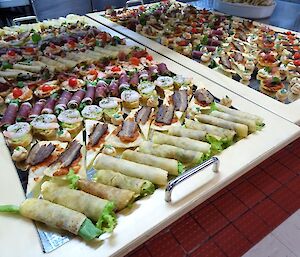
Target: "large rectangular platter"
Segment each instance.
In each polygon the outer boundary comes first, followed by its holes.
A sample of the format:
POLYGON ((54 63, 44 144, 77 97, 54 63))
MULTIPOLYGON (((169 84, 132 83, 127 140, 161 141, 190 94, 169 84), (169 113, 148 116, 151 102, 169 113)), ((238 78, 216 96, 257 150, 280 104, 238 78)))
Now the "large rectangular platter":
MULTIPOLYGON (((214 194, 265 159, 300 136, 300 128, 293 124, 241 97, 225 89, 182 66, 150 50, 149 51, 158 62, 165 62, 172 72, 193 78, 194 84, 205 86, 214 95, 219 98, 228 95, 233 101, 235 107, 241 110, 250 111, 262 117, 266 125, 262 131, 252 134, 248 137, 238 142, 233 146, 223 151, 218 157, 220 161, 219 173, 214 174, 210 167, 180 185, 174 190, 171 204, 164 201, 164 189, 159 189, 151 196, 143 199, 134 204, 133 209, 130 213, 122 213, 118 218, 118 224, 111 237, 99 243, 89 244, 76 238, 46 255, 50 257, 67 256, 77 257, 82 256, 123 256, 187 212, 214 194)), ((38 256, 45 256, 42 250, 37 232, 32 222, 26 219, 4 215, 0 215, 0 225, 1 257, 38 256)), ((22 202, 25 197, 16 171, 1 134, 0 139, 1 150, 0 197, 1 203, 11 203, 18 204, 22 202)), ((89 21, 93 25, 103 29, 97 22, 89 21)), ((126 40, 129 45, 139 45, 130 40, 126 40)))
MULTIPOLYGON (((87 14, 87 16, 111 28, 116 31, 121 33, 141 44, 170 59, 216 83, 230 90, 272 112, 296 124, 300 124, 300 117, 299 113, 300 103, 300 99, 288 104, 282 103, 268 96, 228 77, 218 72, 211 69, 200 63, 172 50, 153 40, 143 36, 116 23, 111 21, 103 16, 106 12, 96 12, 94 13, 87 14)), ((288 30, 268 25, 269 27, 277 32, 285 32, 288 30)), ((299 37, 300 35, 298 32, 293 32, 299 37)))

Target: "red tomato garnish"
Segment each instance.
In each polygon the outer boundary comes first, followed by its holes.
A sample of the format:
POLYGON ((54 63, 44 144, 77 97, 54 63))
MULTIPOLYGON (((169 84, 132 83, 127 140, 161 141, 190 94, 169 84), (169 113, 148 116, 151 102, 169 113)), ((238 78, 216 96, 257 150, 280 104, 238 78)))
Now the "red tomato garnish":
POLYGON ((145 7, 143 5, 139 7, 139 10, 144 11, 145 9, 145 7))
POLYGON ((25 52, 32 53, 34 52, 34 48, 32 47, 26 47, 25 50, 25 52))
POLYGON ((68 43, 73 49, 76 45, 76 42, 73 40, 69 40, 68 43))
POLYGON ((12 57, 16 55, 15 51, 11 50, 10 49, 7 53, 8 56, 12 56, 12 57))
POLYGON ((53 49, 57 48, 55 47, 57 46, 53 43, 50 43, 50 47, 53 49))
POLYGON ((205 19, 203 18, 201 18, 199 19, 200 23, 204 23, 205 21, 205 19))
POLYGON ((51 90, 52 90, 52 86, 50 85, 46 85, 48 84, 44 85, 41 87, 41 89, 43 92, 47 92, 51 90))
POLYGON ((154 58, 150 55, 147 55, 146 59, 149 61, 152 61, 153 59, 154 58))
POLYGON ((296 60, 294 60, 294 65, 296 66, 300 66, 300 59, 296 60))
POLYGON ((180 41, 177 43, 179 46, 187 46, 188 44, 188 42, 184 40, 180 41))
POLYGON ((70 78, 68 81, 69 86, 73 87, 77 86, 77 79, 75 78, 70 78))
POLYGON ((98 74, 97 70, 93 69, 91 71, 90 69, 88 73, 90 74, 88 75, 96 75, 94 76, 98 75, 98 74))
POLYGON ((294 55, 294 59, 300 59, 300 52, 296 52, 294 55))
POLYGON ((191 32, 195 34, 196 33, 198 32, 196 28, 192 28, 191 32))
POLYGON ((113 66, 111 69, 112 72, 117 72, 121 71, 121 68, 117 66, 113 66))
POLYGON ((291 31, 287 31, 286 34, 288 35, 292 35, 292 32, 291 31))
POLYGON ((197 27, 197 23, 196 22, 192 22, 191 25, 193 27, 197 27))
POLYGON ((136 57, 131 57, 129 60, 132 65, 138 66, 140 63, 140 59, 136 57))
POLYGON ((299 46, 293 46, 293 50, 296 51, 300 50, 299 49, 299 46))
POLYGON ((13 92, 13 97, 16 98, 20 97, 23 93, 21 89, 16 87, 16 88, 13 89, 12 94, 13 92))

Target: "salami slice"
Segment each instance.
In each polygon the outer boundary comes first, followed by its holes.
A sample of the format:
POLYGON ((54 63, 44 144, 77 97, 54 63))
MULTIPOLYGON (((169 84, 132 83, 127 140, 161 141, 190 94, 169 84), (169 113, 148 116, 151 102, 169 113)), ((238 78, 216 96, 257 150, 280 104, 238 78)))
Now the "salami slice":
POLYGON ((27 120, 32 108, 32 106, 29 102, 25 102, 23 103, 22 103, 19 109, 17 116, 17 120, 20 121, 25 121, 27 120))
POLYGON ((41 113, 44 114, 52 114, 54 112, 54 108, 56 103, 56 99, 54 98, 49 98, 46 103, 41 113))
POLYGON ((11 125, 15 123, 17 115, 18 109, 18 104, 14 103, 10 103, 7 108, 0 123, 1 128, 2 127, 7 125, 11 125))
POLYGON ((94 102, 95 96, 95 87, 90 85, 89 86, 88 84, 87 89, 84 99, 81 101, 84 103, 90 105, 94 102))
POLYGON ((77 109, 79 106, 86 93, 85 90, 81 89, 77 91, 76 91, 67 105, 69 107, 67 108, 73 109, 77 109))
POLYGON ((55 111, 62 111, 66 109, 67 109, 67 105, 71 99, 73 94, 71 92, 67 91, 63 91, 63 92, 60 97, 55 106, 55 111))

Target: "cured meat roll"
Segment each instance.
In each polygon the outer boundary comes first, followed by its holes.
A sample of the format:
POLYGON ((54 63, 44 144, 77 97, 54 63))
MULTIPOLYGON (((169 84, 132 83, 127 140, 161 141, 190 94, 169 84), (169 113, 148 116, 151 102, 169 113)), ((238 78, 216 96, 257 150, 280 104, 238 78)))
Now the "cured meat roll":
POLYGON ((171 135, 179 137, 185 137, 201 141, 204 140, 205 140, 206 132, 204 131, 190 129, 181 127, 182 126, 171 126, 169 130, 168 129, 168 134, 171 135))
POLYGON ((47 101, 44 107, 41 112, 43 114, 50 114, 54 113, 54 108, 56 103, 56 99, 55 98, 51 98, 51 96, 47 101))
POLYGON ((17 116, 17 121, 26 121, 28 118, 30 111, 31 113, 32 106, 29 102, 25 102, 23 103, 22 103, 19 109, 17 116))
POLYGON ((129 190, 135 192, 138 196, 142 197, 153 193, 155 189, 154 185, 149 181, 147 180, 136 178, 124 175, 124 174, 110 170, 97 170, 97 173, 95 174, 95 178, 97 182, 107 185, 120 188, 129 190))
POLYGON ((148 154, 143 153, 130 150, 125 150, 122 154, 122 159, 124 159, 138 163, 159 168, 161 168, 167 171, 170 175, 174 175, 177 176, 179 172, 178 167, 179 169, 179 164, 177 160, 160 157, 154 155, 148 154))
MULTIPOLYGON (((108 87, 109 92, 111 96, 116 97, 120 96, 119 95, 119 85, 116 80, 112 80, 109 86, 108 87)), ((126 84, 125 82, 124 84, 126 84)))
POLYGON ((153 137, 152 139, 153 143, 160 144, 164 144, 171 145, 184 149, 196 151, 205 153, 209 153, 210 151, 210 144, 185 137, 180 137, 168 135, 162 133, 156 132, 154 132, 153 137))
POLYGON ((201 122, 210 124, 215 126, 220 127, 227 129, 234 130, 237 134, 238 137, 243 138, 247 137, 248 133, 248 128, 246 125, 229 121, 218 118, 217 118, 213 116, 202 114, 198 114, 197 116, 196 114, 196 119, 201 122))
POLYGON ((76 91, 67 105, 69 107, 67 108, 73 109, 77 109, 79 106, 81 102, 85 95, 85 90, 81 89, 77 91, 76 91))
POLYGON ((1 127, 11 125, 16 121, 17 114, 19 107, 18 109, 18 104, 14 103, 10 103, 7 108, 0 123, 1 127))
POLYGON ((20 206, 8 205, 0 206, 0 212, 18 213, 25 217, 29 218, 33 220, 41 222, 51 227, 68 231, 73 234, 81 236, 84 240, 91 240, 97 237, 103 233, 101 230, 94 226, 94 224, 83 214, 79 212, 72 210, 60 205, 41 199, 37 199, 34 198, 30 199, 26 199, 20 206))
POLYGON ((101 80, 97 83, 97 85, 95 89, 95 98, 96 102, 98 102, 102 99, 106 97, 107 97, 108 90, 108 86, 106 82, 101 80))
POLYGON ((42 110, 44 107, 46 103, 46 100, 45 99, 41 99, 37 102, 36 102, 32 109, 30 114, 29 117, 31 119, 33 119, 40 115, 42 110))
POLYGON ((148 180, 155 184, 160 185, 167 185, 167 177, 168 173, 164 170, 159 168, 149 166, 113 157, 100 153, 97 157, 94 162, 94 168, 98 170, 102 169, 106 169, 116 171, 121 173, 125 175, 139 178, 148 180))
POLYGON ((47 200, 66 207, 84 214, 93 221, 98 223, 96 226, 100 229, 104 231, 112 231, 116 224, 116 219, 112 207, 113 203, 108 201, 81 191, 68 188, 69 187, 60 186, 52 182, 47 181, 43 183, 41 187, 41 191, 43 198, 47 200), (107 222, 103 222, 104 218, 107 222), (109 225, 106 227, 104 226, 109 225))
POLYGON ((87 90, 85 96, 82 101, 82 103, 84 103, 88 105, 90 105, 94 102, 95 94, 95 87, 90 85, 88 87, 87 85, 87 90))
POLYGON ((72 93, 68 91, 64 90, 57 102, 55 106, 55 111, 62 111, 66 109, 67 109, 67 105, 71 99, 72 97, 72 93))
POLYGON ((162 144, 163 145, 155 144, 154 143, 147 141, 143 141, 139 147, 139 151, 144 153, 151 154, 157 156, 166 158, 175 159, 185 164, 197 164, 202 162, 203 158, 203 153, 190 150, 183 149, 175 146, 162 144))
POLYGON ((159 63, 158 65, 157 63, 157 68, 160 75, 170 75, 171 73, 168 69, 165 63, 159 63))

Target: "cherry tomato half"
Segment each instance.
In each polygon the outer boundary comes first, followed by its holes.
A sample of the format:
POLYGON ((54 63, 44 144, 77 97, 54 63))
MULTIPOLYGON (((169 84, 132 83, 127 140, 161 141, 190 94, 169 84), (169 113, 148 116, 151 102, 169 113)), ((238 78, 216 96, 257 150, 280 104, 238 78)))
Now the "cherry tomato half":
POLYGON ((12 56, 12 57, 16 55, 16 52, 12 50, 9 50, 7 53, 8 56, 12 56))
POLYGON ((121 68, 117 66, 115 66, 111 68, 112 73, 113 72, 117 72, 121 71, 121 68))
POLYGON ((68 81, 69 86, 73 87, 77 86, 77 79, 75 78, 70 78, 68 81))
POLYGON ((15 98, 19 98, 23 93, 23 91, 19 88, 14 88, 12 92, 13 93, 13 97, 15 98))
POLYGON ((300 59, 300 52, 296 52, 294 55, 294 59, 300 59))
POLYGON ((300 66, 300 59, 296 60, 294 60, 294 65, 296 66, 300 66))
POLYGON ((51 91, 52 87, 52 86, 45 84, 47 85, 43 85, 41 88, 42 91, 45 92, 51 91))
POLYGON ((153 59, 154 58, 150 55, 147 55, 146 59, 149 61, 152 61, 153 59))
POLYGON ((26 47, 25 50, 25 52, 29 53, 33 53, 34 52, 34 48, 32 47, 26 47))
POLYGON ((136 57, 131 57, 130 60, 129 60, 132 65, 138 66, 140 63, 140 59, 136 57))
POLYGON ((98 74, 97 70, 93 69, 91 70, 89 70, 88 74, 91 75, 96 75, 94 76, 98 75, 98 74))

